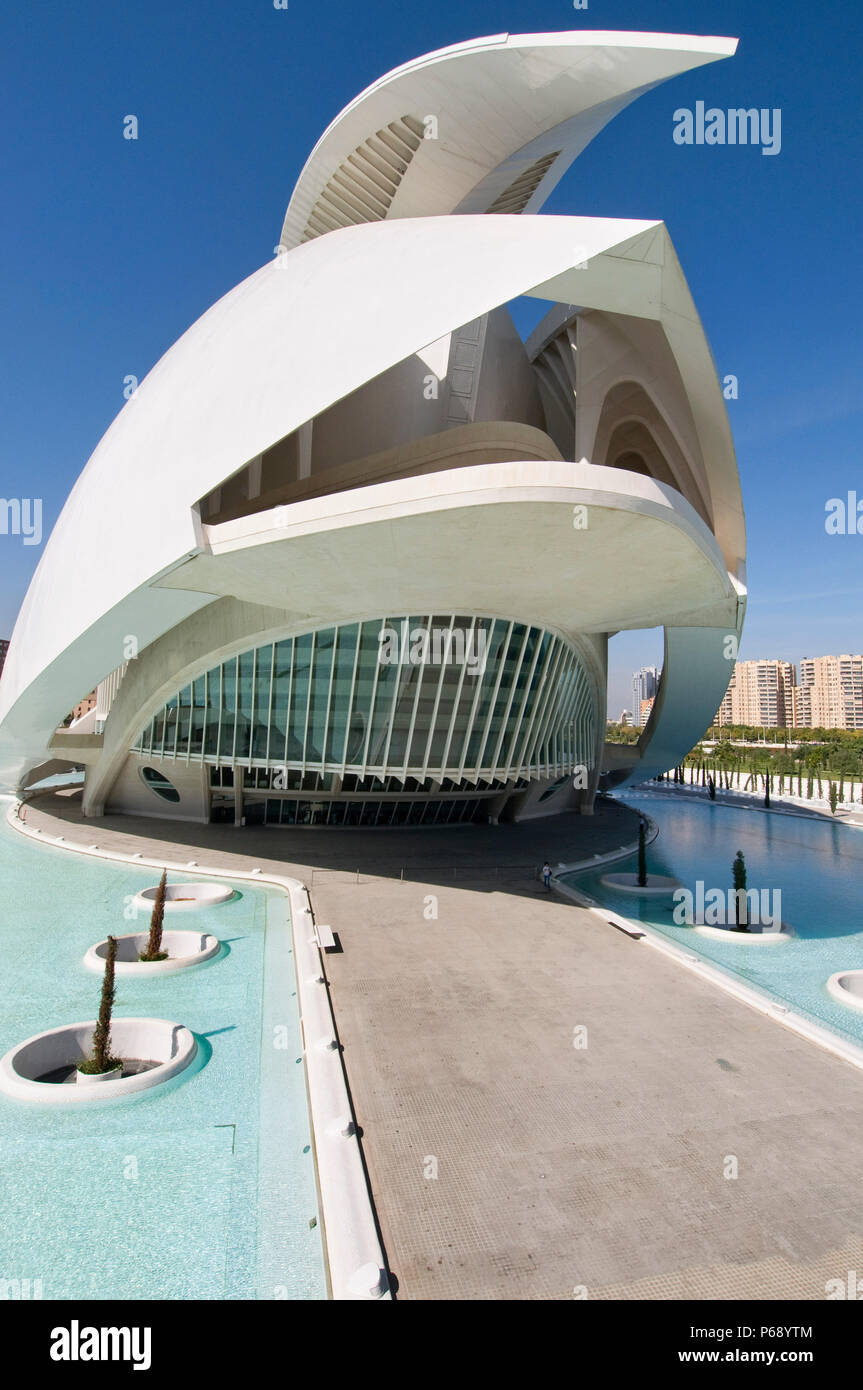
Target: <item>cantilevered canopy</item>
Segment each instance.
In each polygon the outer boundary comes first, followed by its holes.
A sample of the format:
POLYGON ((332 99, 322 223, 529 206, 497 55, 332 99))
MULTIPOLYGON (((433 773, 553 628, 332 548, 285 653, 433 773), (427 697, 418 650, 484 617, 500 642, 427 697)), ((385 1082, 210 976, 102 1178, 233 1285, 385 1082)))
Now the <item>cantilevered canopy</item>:
POLYGON ((623 32, 563 32, 550 34, 496 35, 438 50, 393 70, 362 92, 334 120, 315 147, 300 176, 287 211, 280 243, 289 249, 336 228, 385 219, 464 213, 537 211, 575 158, 612 118, 639 95, 671 77, 736 52, 735 38, 623 32))
POLYGON ((273 636, 306 632, 329 623, 378 618, 394 611, 430 615, 457 607, 531 625, 540 613, 545 626, 577 646, 584 635, 622 627, 650 627, 664 621, 721 625, 727 632, 736 622, 737 594, 711 531, 680 494, 652 478, 582 462, 532 461, 491 464, 411 477, 308 500, 204 528, 205 549, 158 582, 161 588, 218 597, 211 607, 154 644, 113 707, 103 757, 88 779, 85 808, 101 806, 142 723, 174 691, 223 657, 249 647, 249 624, 273 623, 273 636), (235 608, 244 610, 238 628, 230 625, 235 608))

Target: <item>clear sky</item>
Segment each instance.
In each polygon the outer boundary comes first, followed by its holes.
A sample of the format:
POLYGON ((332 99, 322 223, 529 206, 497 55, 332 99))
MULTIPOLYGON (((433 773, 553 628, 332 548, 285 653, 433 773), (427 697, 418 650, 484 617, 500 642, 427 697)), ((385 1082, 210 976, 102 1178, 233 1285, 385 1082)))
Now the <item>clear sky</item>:
MULTIPOLYGON (((562 0, 442 0, 414 6, 392 0, 294 0, 278 11, 269 0, 43 2, 4 8, 0 16, 2 181, 0 208, 0 422, 1 494, 43 499, 46 537, 74 480, 122 403, 125 377, 142 377, 181 333, 215 300, 272 256, 292 186, 316 138, 347 101, 383 72, 425 51, 485 34, 575 29, 626 29, 738 36, 738 55, 662 85, 617 117, 576 162, 545 207, 549 212, 663 219, 669 227, 721 372, 739 377, 739 400, 729 402, 748 518, 750 603, 741 657, 784 656, 863 650, 860 594, 863 535, 826 535, 827 499, 863 489, 861 458, 861 202, 863 8, 858 0, 821 4, 803 0, 590 0, 586 11, 562 0), (702 99, 708 106, 781 108, 782 150, 773 157, 746 146, 680 146, 672 139, 674 111, 702 99), (139 140, 122 138, 127 114, 139 117, 139 140)), ((8 635, 42 548, 0 535, 0 636, 8 635)), ((661 660, 660 637, 622 634, 612 642, 611 712, 630 704, 631 669, 661 660)))

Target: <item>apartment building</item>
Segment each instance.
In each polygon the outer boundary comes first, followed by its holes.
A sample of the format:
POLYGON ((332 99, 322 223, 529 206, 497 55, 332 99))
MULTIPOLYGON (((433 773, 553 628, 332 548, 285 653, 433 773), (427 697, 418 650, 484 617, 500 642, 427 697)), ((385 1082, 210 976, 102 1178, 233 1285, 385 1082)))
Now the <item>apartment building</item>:
POLYGON ((775 659, 736 662, 728 688, 719 709, 715 722, 720 725, 743 725, 769 727, 789 727, 794 721, 794 691, 796 684, 795 664, 775 659))
POLYGON ((801 659, 799 684, 794 689, 793 723, 797 727, 863 730, 863 655, 843 655, 801 659))

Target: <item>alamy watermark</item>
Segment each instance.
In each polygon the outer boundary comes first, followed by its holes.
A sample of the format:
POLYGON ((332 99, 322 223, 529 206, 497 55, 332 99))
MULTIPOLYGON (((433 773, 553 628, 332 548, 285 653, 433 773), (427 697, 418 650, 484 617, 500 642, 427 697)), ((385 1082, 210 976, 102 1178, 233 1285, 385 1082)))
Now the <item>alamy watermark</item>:
POLYGON ((781 906, 781 889, 729 888, 707 888, 702 880, 697 880, 694 892, 682 887, 675 890, 673 896, 674 905, 673 920, 677 926, 713 926, 717 927, 758 926, 762 932, 780 932, 782 927, 781 906))
POLYGON ((379 645, 378 660, 381 665, 449 665, 464 666, 468 675, 474 677, 485 673, 488 654, 488 633, 485 628, 435 627, 418 626, 411 628, 408 620, 404 618, 398 628, 390 624, 383 624, 378 635, 379 645))
POLYGON ((673 112, 673 141, 680 145, 760 145, 762 155, 778 155, 781 150, 781 108, 739 108, 733 109, 707 108, 702 100, 695 102, 695 109, 679 108, 673 112))
POLYGON ((848 535, 863 534, 863 497, 859 501, 856 491, 848 491, 846 498, 830 498, 825 504, 825 530, 828 535, 848 535))
POLYGON ((24 545, 40 545, 42 540, 42 498, 0 498, 0 535, 12 535, 21 537, 24 545))

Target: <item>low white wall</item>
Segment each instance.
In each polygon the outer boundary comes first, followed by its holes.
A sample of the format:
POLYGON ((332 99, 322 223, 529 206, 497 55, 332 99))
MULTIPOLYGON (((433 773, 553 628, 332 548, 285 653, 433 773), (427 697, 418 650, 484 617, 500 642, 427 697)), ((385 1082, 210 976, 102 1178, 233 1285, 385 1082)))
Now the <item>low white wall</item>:
POLYGON ((40 1082, 37 1077, 84 1059, 92 1049, 95 1020, 56 1027, 25 1040, 6 1053, 0 1061, 0 1090, 14 1098, 44 1104, 72 1104, 108 1100, 151 1088, 173 1077, 188 1066, 197 1053, 197 1042, 190 1030, 178 1023, 162 1019, 114 1017, 111 1024, 111 1047, 117 1057, 157 1062, 157 1066, 148 1071, 111 1080, 103 1086, 86 1086, 40 1082))
MULTIPOLYGON (((175 883, 166 885, 164 911, 178 912, 199 910, 225 904, 235 897, 234 890, 221 884, 203 883, 175 883)), ((139 891, 133 899, 133 905, 142 911, 152 912, 158 890, 158 884, 139 891)))
POLYGON ((106 801, 106 812, 208 823, 209 819, 209 770, 207 766, 162 760, 130 753, 114 783, 106 801), (166 777, 176 789, 180 796, 179 802, 168 801, 145 784, 139 773, 142 767, 152 767, 166 777))
POLYGON ((835 973, 827 980, 827 988, 832 997, 842 1004, 863 1011, 863 970, 847 970, 835 973))
MULTIPOLYGON (((172 973, 189 968, 212 958, 219 952, 221 943, 215 936, 204 933, 187 931, 164 931, 162 935, 162 950, 168 953, 167 959, 159 961, 140 961, 139 956, 146 948, 150 933, 146 931, 118 936, 115 969, 116 975, 136 975, 141 976, 172 973)), ((86 967, 95 972, 103 972, 109 944, 106 939, 90 947, 83 959, 86 967)))

